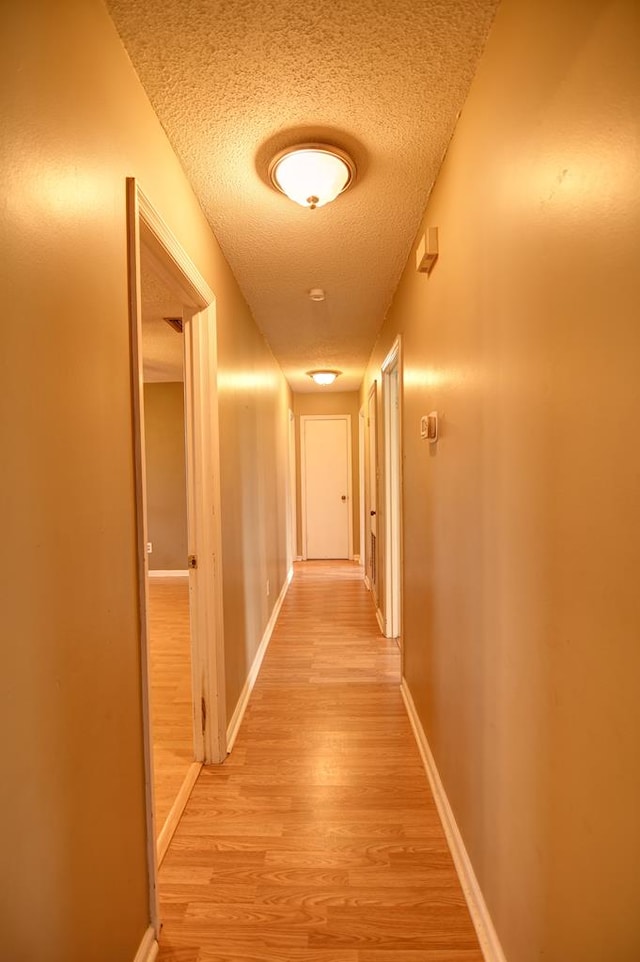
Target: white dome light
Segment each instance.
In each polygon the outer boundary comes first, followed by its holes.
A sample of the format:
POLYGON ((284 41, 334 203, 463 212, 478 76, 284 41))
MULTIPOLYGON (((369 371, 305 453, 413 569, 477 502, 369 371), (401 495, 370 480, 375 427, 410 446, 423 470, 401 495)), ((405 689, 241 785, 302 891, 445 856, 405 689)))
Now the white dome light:
POLYGON ((307 372, 308 376, 311 377, 314 382, 320 385, 326 386, 334 382, 341 372, 333 370, 316 370, 307 372))
POLYGON ((311 209, 327 204, 348 188, 355 178, 356 168, 350 157, 343 151, 335 147, 318 144, 304 144, 280 152, 273 160, 269 168, 269 175, 274 186, 298 204, 311 209))

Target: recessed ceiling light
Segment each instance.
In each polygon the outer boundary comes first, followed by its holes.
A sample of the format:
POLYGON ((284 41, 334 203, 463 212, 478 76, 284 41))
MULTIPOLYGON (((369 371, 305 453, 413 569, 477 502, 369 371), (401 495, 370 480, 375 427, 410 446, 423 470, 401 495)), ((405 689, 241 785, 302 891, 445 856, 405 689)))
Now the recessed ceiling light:
POLYGON ((302 206, 312 209, 322 206, 333 200, 354 182, 356 171, 355 164, 348 154, 335 146, 319 144, 302 144, 283 150, 274 157, 269 167, 269 174, 272 184, 291 199, 302 206))
POLYGON ((340 371, 332 370, 316 370, 307 372, 307 375, 317 384, 325 386, 334 382, 341 373, 340 371))
POLYGON ((318 288, 314 288, 309 290, 309 298, 313 301, 319 302, 325 300, 325 293, 323 289, 318 288))

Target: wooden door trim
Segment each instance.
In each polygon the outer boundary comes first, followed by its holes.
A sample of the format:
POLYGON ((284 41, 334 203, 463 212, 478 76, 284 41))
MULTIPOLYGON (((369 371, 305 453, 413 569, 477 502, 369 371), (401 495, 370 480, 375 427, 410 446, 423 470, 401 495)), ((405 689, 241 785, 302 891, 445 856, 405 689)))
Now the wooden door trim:
POLYGON ((197 557, 197 568, 189 570, 190 609, 195 623, 192 651, 192 676, 195 760, 209 764, 220 764, 226 756, 226 719, 224 673, 224 640, 222 584, 222 550, 218 407, 216 366, 215 303, 189 318, 185 326, 185 409, 187 429, 187 467, 189 512, 189 554, 197 557))
POLYGON ((358 427, 358 451, 359 511, 358 515, 359 537, 359 564, 363 566, 363 576, 366 584, 368 580, 366 572, 366 552, 365 548, 366 536, 366 510, 365 505, 366 483, 365 479, 366 471, 366 408, 364 404, 359 408, 358 427))
POLYGON ((352 453, 351 414, 321 414, 319 415, 300 415, 300 463, 301 485, 301 518, 302 540, 302 559, 307 560, 307 529, 306 476, 306 447, 304 426, 307 421, 332 420, 345 420, 347 427, 347 480, 349 504, 348 519, 348 550, 349 560, 353 560, 353 501, 352 478, 352 453))
POLYGON ((402 633, 402 567, 403 545, 402 504, 403 477, 402 469, 402 335, 398 335, 381 366, 384 452, 383 488, 384 516, 382 554, 384 561, 384 636, 400 638, 402 633), (395 464, 397 488, 395 499, 392 486, 393 458, 394 453, 391 448, 391 412, 390 379, 394 371, 397 373, 397 459, 395 464), (394 599, 392 574, 393 570, 393 558, 392 539, 395 533, 396 539, 397 557, 397 625, 393 610, 394 599), (398 530, 394 532, 394 519, 398 530))
POLYGON ((288 414, 288 503, 287 507, 288 517, 288 555, 290 555, 290 562, 288 566, 288 575, 293 575, 293 564, 297 558, 297 503, 296 480, 296 444, 295 415, 293 410, 289 409, 288 414))
POLYGON ((202 762, 193 762, 188 769, 182 784, 157 839, 157 858, 158 866, 161 866, 171 841, 202 767, 202 762))
POLYGON ((159 929, 157 886, 158 855, 154 817, 153 763, 151 733, 147 568, 146 473, 144 447, 141 283, 139 278, 142 246, 160 274, 179 287, 183 302, 189 309, 185 329, 185 389, 185 421, 192 462, 188 478, 188 494, 195 519, 194 533, 198 563, 195 585, 192 579, 190 587, 201 600, 192 650, 193 677, 199 679, 194 691, 194 762, 221 762, 226 754, 226 733, 224 695, 224 643, 222 618, 221 547, 218 420, 216 385, 216 318, 214 293, 133 178, 126 179, 132 409, 136 514, 136 534, 144 753, 150 922, 157 936, 159 929))
POLYGON ((135 179, 127 178, 127 225, 132 406, 132 416, 134 432, 134 461, 136 508, 136 558, 137 562, 142 701, 145 781, 145 799, 147 830, 147 857, 149 880, 149 901, 150 919, 156 938, 159 933, 159 909, 157 887, 157 860, 152 749, 150 723, 150 686, 147 571, 148 563, 146 554, 147 532, 146 501, 146 479, 144 422, 141 416, 143 401, 142 357, 142 320, 140 270, 140 199, 135 179))
POLYGON ((366 420, 367 436, 365 449, 366 457, 366 499, 365 520, 367 524, 366 530, 365 567, 365 580, 367 587, 371 590, 377 617, 380 623, 382 617, 379 608, 379 567, 378 562, 380 551, 376 550, 376 557, 372 561, 371 552, 371 526, 370 513, 375 502, 376 520, 376 548, 379 541, 379 516, 378 449, 377 437, 378 431, 377 392, 377 380, 373 379, 367 395, 366 420), (373 410, 375 420, 372 432, 371 427, 371 410, 373 410), (375 449, 372 453, 371 443, 372 433, 375 444, 375 449), (372 473, 374 480, 374 489, 372 493, 372 473), (373 575, 374 569, 376 573, 375 579, 373 575))

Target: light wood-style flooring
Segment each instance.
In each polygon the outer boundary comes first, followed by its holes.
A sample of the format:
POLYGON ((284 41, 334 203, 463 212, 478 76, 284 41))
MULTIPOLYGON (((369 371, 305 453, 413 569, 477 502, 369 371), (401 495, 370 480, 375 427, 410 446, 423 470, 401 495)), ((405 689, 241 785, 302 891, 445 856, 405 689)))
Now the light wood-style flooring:
POLYGON ((380 635, 360 568, 347 562, 306 562, 298 565, 234 749, 223 766, 202 770, 160 872, 160 906, 164 925, 160 940, 159 962, 483 962, 481 954, 399 692, 399 655, 397 646, 380 635))
POLYGON ((154 775, 154 792, 156 837, 160 834, 166 819, 193 763, 193 736, 190 627, 188 584, 165 584, 150 580, 148 587, 149 609, 150 696, 154 775))

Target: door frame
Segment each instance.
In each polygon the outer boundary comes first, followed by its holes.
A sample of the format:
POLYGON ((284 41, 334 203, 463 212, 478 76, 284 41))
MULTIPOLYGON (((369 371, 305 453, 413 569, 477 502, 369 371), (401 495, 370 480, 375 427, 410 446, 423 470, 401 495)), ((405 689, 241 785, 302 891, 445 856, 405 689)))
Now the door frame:
POLYGON ((301 509, 302 559, 307 561, 307 514, 306 491, 306 458, 305 427, 306 421, 333 420, 342 420, 346 422, 347 430, 347 484, 348 490, 347 494, 348 508, 348 559, 353 561, 353 508, 352 475, 352 453, 351 414, 322 414, 320 415, 300 415, 300 464, 301 486, 301 509))
POLYGON ((403 543, 402 520, 402 342, 399 334, 381 366, 382 382, 382 400, 384 420, 384 544, 383 548, 384 566, 384 632, 386 637, 398 639, 401 647, 402 625, 402 555, 403 543), (392 383, 395 375, 395 389, 392 383))
POLYGON ((288 413, 288 513, 287 539, 288 545, 287 555, 289 573, 293 572, 293 563, 297 557, 297 507, 296 484, 296 457, 295 416, 293 411, 289 408, 288 413))
POLYGON ((380 568, 379 563, 380 556, 379 503, 379 483, 378 438, 377 426, 378 422, 377 402, 378 396, 377 379, 373 379, 367 396, 366 419, 367 434, 366 453, 367 468, 366 475, 367 498, 365 516, 366 529, 365 572, 365 583, 371 591, 377 619, 382 631, 382 616, 379 605, 380 568), (375 557, 371 553, 371 535, 375 535, 376 545, 375 557), (370 520, 375 516, 375 521, 370 520))
POLYGON ((224 640, 222 614, 222 585, 218 405, 217 398, 216 313, 215 295, 133 177, 126 180, 132 412, 134 435, 134 467, 136 510, 136 543, 138 586, 147 835, 147 851, 151 923, 157 935, 159 928, 157 889, 157 854, 154 809, 152 734, 151 730, 148 607, 148 574, 145 448, 143 406, 142 321, 140 266, 142 246, 158 272, 179 289, 186 309, 184 318, 185 378, 185 410, 189 536, 189 553, 197 556, 197 569, 190 569, 189 580, 192 649, 191 653, 194 726, 194 762, 219 764, 226 756, 226 712, 224 696, 224 640))
POLYGON ((358 518, 359 528, 359 542, 360 552, 357 560, 363 567, 363 576, 366 584, 368 580, 366 572, 366 531, 365 508, 365 485, 366 463, 365 451, 366 435, 366 408, 363 404, 359 411, 358 424, 359 429, 358 436, 359 474, 359 514, 358 518))

